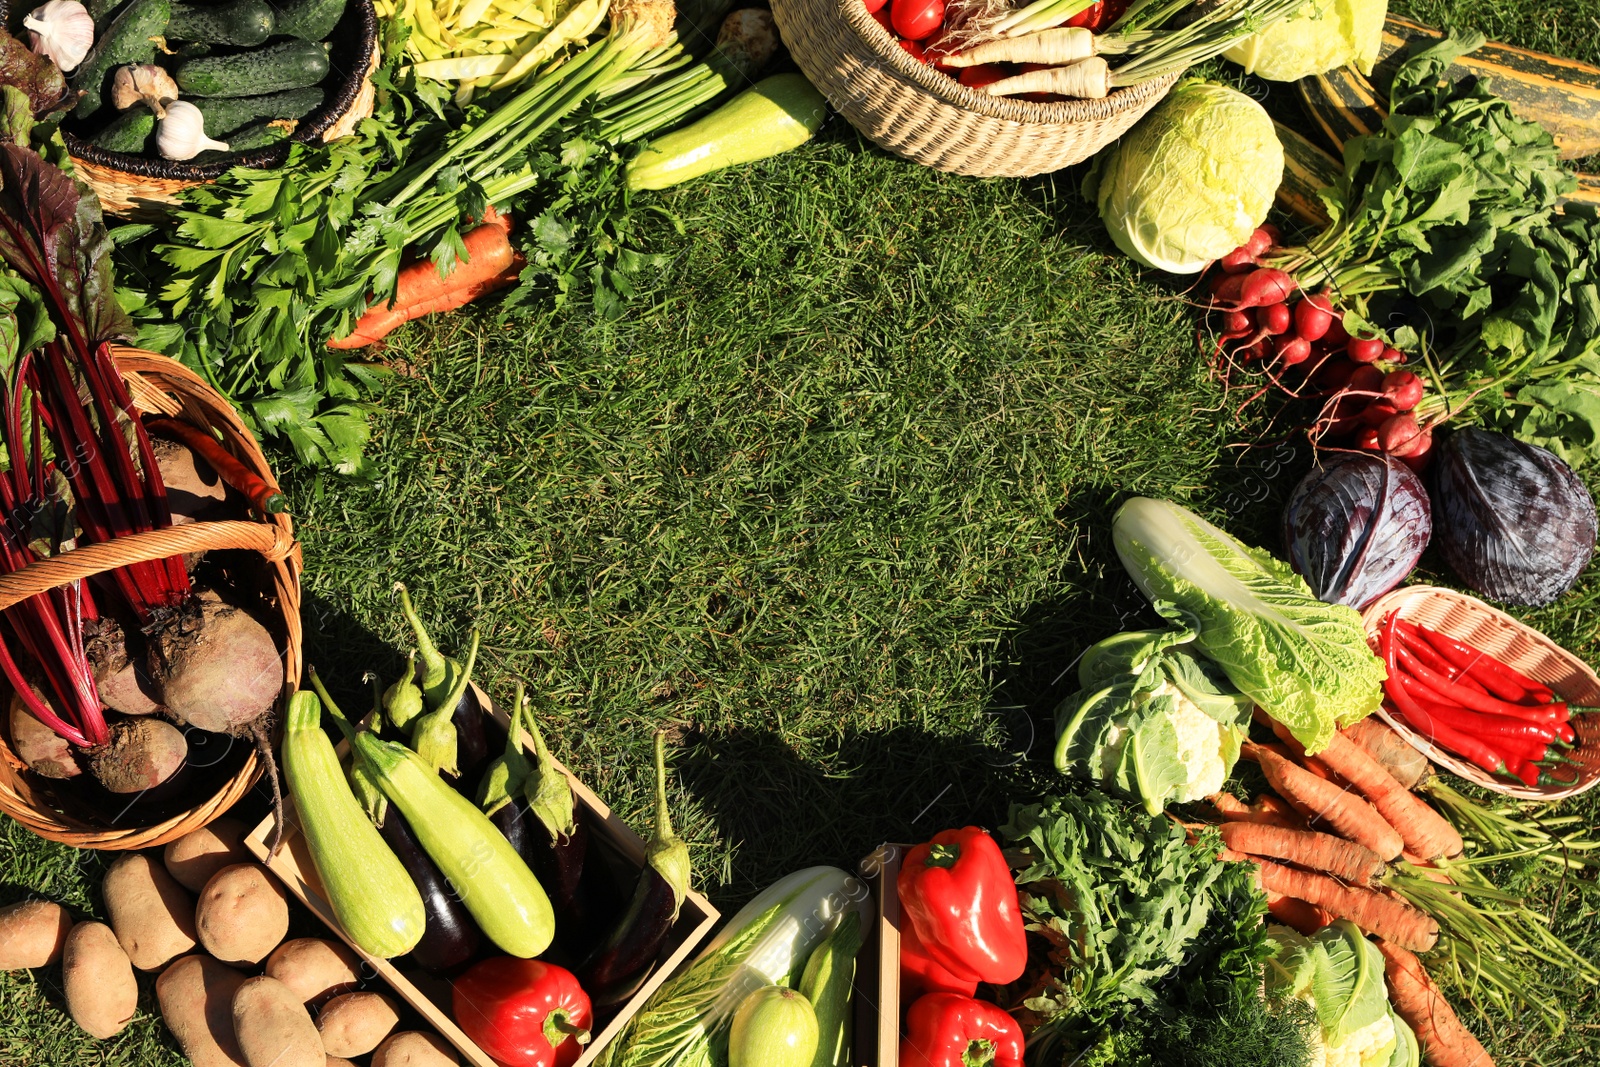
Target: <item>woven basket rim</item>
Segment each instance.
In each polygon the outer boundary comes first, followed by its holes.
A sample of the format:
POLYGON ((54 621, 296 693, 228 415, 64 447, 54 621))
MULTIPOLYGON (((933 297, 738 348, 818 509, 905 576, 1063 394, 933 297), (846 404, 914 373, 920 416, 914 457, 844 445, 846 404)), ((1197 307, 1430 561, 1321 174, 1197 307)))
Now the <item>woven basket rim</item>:
MULTIPOLYGON (((1562 660, 1596 692, 1600 694, 1600 676, 1579 657, 1539 631, 1474 596, 1451 589, 1428 585, 1408 585, 1389 591, 1362 612, 1363 627, 1370 641, 1374 639, 1382 619, 1396 609, 1404 618, 1408 608, 1430 601, 1444 601, 1481 617, 1489 624, 1520 636, 1553 658, 1562 660)), ((1524 800, 1553 801, 1569 798, 1600 785, 1600 768, 1583 770, 1575 782, 1565 785, 1528 785, 1499 778, 1437 746, 1390 713, 1386 701, 1375 713, 1410 745, 1446 770, 1494 792, 1524 800)), ((1574 717, 1573 722, 1600 720, 1600 713, 1586 712, 1574 717)), ((1580 735, 1581 746, 1589 747, 1580 735)), ((1557 688, 1558 695, 1567 695, 1557 688)))

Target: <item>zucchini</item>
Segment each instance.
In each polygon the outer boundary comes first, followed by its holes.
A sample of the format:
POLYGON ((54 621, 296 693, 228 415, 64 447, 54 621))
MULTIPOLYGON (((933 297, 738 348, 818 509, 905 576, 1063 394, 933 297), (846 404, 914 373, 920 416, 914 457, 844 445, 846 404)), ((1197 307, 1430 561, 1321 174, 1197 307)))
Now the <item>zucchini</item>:
POLYGON ((350 788, 336 752, 321 725, 321 704, 315 692, 299 691, 289 698, 282 745, 282 767, 314 866, 323 884, 323 893, 343 933, 364 952, 384 959, 411 952, 423 935, 426 918, 420 893, 400 862, 363 811, 350 788))
POLYGON ((155 129, 155 116, 147 107, 137 106, 123 112, 108 125, 89 139, 91 143, 105 150, 126 153, 142 153, 155 129))
POLYGON ((347 6, 348 0, 288 0, 276 14, 276 33, 307 40, 318 41, 326 39, 341 19, 347 6))
POLYGON ((820 127, 826 114, 826 100, 801 74, 784 73, 764 79, 698 121, 656 140, 631 160, 626 166, 627 184, 632 189, 661 189, 723 168, 767 158, 793 149, 808 141, 820 127))
MULTIPOLYGON (((1447 73, 1452 79, 1474 74, 1491 80, 1493 92, 1507 100, 1515 114, 1524 119, 1538 122, 1552 133, 1563 158, 1574 159, 1600 153, 1600 67, 1491 41, 1472 53, 1458 58, 1447 73)), ((1391 15, 1385 21, 1382 46, 1373 77, 1374 83, 1386 89, 1412 41, 1430 42, 1442 36, 1440 31, 1391 15)))
POLYGON ((1317 192, 1334 184, 1342 177, 1342 163, 1304 136, 1280 123, 1274 124, 1284 151, 1284 174, 1276 195, 1278 205, 1302 221, 1321 227, 1326 225, 1330 218, 1317 192))
POLYGON ((274 10, 263 0, 231 0, 227 3, 213 4, 179 3, 173 5, 167 35, 168 39, 184 42, 252 47, 263 43, 274 33, 275 21, 274 10))
POLYGON ((164 36, 172 8, 169 0, 130 0, 100 34, 71 79, 71 87, 83 94, 73 112, 77 118, 85 118, 98 111, 112 71, 118 66, 152 62, 156 49, 154 38, 164 36))
POLYGON ((317 86, 252 96, 228 97, 196 97, 191 100, 201 111, 205 118, 205 127, 209 135, 220 139, 250 124, 264 120, 300 119, 322 105, 326 97, 325 91, 317 86))
POLYGON ((1345 66, 1323 74, 1302 78, 1296 84, 1308 115, 1325 136, 1335 152, 1342 152, 1344 144, 1354 137, 1373 133, 1380 129, 1386 114, 1386 107, 1371 82, 1352 67, 1345 66))
POLYGON ((209 97, 244 97, 290 90, 315 85, 327 76, 329 69, 328 48, 323 43, 299 40, 293 40, 251 51, 227 56, 208 56, 187 60, 179 64, 173 76, 182 94, 209 97))

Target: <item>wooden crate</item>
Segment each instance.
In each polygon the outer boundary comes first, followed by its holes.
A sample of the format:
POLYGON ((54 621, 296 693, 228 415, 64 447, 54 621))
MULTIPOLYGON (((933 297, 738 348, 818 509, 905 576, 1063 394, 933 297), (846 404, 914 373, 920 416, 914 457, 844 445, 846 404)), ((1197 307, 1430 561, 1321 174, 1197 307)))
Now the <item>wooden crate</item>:
POLYGON ((877 902, 875 921, 871 924, 860 955, 853 990, 854 1018, 853 1067, 898 1067, 900 1032, 900 919, 896 882, 902 858, 910 845, 884 844, 858 864, 858 872, 871 887, 877 902))
MULTIPOLYGON (((393 962, 368 955, 350 941, 335 919, 309 855, 292 799, 285 797, 285 840, 276 857, 268 862, 266 843, 273 831, 274 817, 270 814, 246 837, 245 846, 279 878, 289 890, 360 956, 400 996, 475 1067, 497 1067, 497 1063, 472 1042, 450 1017, 450 985, 419 970, 400 971, 393 962)), ((701 894, 690 890, 668 942, 667 954, 639 989, 600 1032, 595 1034, 573 1067, 588 1067, 665 980, 684 963, 717 923, 721 915, 701 894)), ((646 843, 560 762, 556 766, 566 775, 591 829, 590 848, 605 848, 637 870, 644 866, 646 843)), ((478 689, 479 702, 504 730, 510 725, 507 714, 478 689)), ((341 742, 338 750, 343 757, 348 747, 341 742)))

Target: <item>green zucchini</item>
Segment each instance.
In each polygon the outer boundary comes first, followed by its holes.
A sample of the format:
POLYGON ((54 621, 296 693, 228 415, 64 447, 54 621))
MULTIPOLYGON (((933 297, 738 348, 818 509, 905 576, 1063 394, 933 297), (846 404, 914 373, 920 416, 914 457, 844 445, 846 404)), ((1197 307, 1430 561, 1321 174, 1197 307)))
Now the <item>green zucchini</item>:
POLYGON ((290 41, 233 55, 200 57, 179 63, 174 78, 184 96, 225 97, 244 97, 314 86, 328 75, 329 67, 328 50, 326 44, 300 40, 290 41))
POLYGON ((252 96, 230 97, 196 97, 191 100, 205 117, 205 128, 210 136, 220 139, 252 123, 264 120, 293 119, 298 120, 323 105, 326 96, 325 91, 317 86, 252 96))
POLYGON ((347 6, 348 0, 288 0, 276 14, 276 33, 308 40, 319 41, 326 39, 341 19, 347 6))
POLYGON ((156 119, 153 113, 146 107, 136 106, 123 112, 103 129, 89 138, 90 142, 105 150, 126 153, 140 153, 144 151, 151 136, 154 132, 156 119))
POLYGON ((343 932, 366 954, 388 959, 408 952, 421 940, 427 918, 421 897, 410 876, 363 811, 350 788, 336 752, 321 725, 321 705, 315 692, 299 691, 289 698, 282 745, 282 769, 297 809, 302 830, 326 898, 343 932))
POLYGON ((172 41, 252 47, 264 43, 275 31, 274 9, 264 0, 231 0, 226 3, 178 3, 173 5, 166 36, 172 41))
POLYGON ((724 168, 773 156, 796 148, 814 136, 826 114, 826 101, 820 93, 800 74, 788 73, 767 77, 700 120, 654 141, 626 165, 627 185, 633 189, 661 189, 724 168))
POLYGON ((171 13, 171 0, 131 0, 100 34, 72 77, 71 87, 83 94, 74 110, 75 117, 85 118, 99 111, 112 72, 117 66, 152 62, 156 50, 155 39, 164 35, 171 13))
POLYGON ((1371 83, 1355 69, 1347 66, 1322 74, 1302 78, 1296 84, 1307 113, 1324 135, 1335 152, 1342 152, 1344 144, 1354 137, 1373 133, 1380 129, 1386 114, 1386 106, 1371 83))
POLYGON ((1325 226, 1329 220, 1326 208, 1317 194, 1318 190, 1334 185, 1342 175, 1342 163, 1302 135, 1280 123, 1274 124, 1284 151, 1284 174, 1276 195, 1278 205, 1303 221, 1318 226, 1325 226))

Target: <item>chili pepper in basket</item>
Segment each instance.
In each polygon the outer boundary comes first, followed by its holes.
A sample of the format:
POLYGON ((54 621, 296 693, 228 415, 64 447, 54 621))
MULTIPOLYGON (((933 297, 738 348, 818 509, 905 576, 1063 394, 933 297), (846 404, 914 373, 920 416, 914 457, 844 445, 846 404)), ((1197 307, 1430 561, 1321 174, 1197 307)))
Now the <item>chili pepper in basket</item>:
POLYGON ((1463 669, 1443 656, 1402 618, 1397 624, 1397 637, 1402 646, 1431 668, 1455 683, 1477 689, 1488 695, 1494 695, 1463 669))
POLYGON ((1397 642, 1398 664, 1406 673, 1442 697, 1463 707, 1491 714, 1508 715, 1524 718, 1553 720, 1565 705, 1551 704, 1534 705, 1513 703, 1455 683, 1427 667, 1401 643, 1397 642))
POLYGON ((915 929, 929 957, 958 978, 1004 985, 1019 979, 1024 972, 1028 954, 1016 883, 997 843, 980 827, 947 830, 907 852, 896 883, 903 916, 915 929))
POLYGON ((1024 1038, 1020 1026, 1012 1016, 998 1006, 950 993, 934 993, 919 998, 908 1011, 905 1036, 901 1042, 899 1060, 901 1067, 1023 1067, 1024 1038))
POLYGON ((1491 742, 1499 738, 1526 739, 1547 743, 1558 737, 1554 724, 1539 723, 1513 717, 1481 713, 1442 702, 1413 678, 1402 674, 1400 682, 1408 694, 1432 716, 1450 727, 1491 742))
POLYGON ((1466 671, 1492 693, 1508 700, 1543 702, 1553 701, 1554 695, 1550 689, 1500 660, 1445 634, 1418 624, 1402 623, 1410 626, 1442 656, 1466 671))
POLYGON ((978 984, 977 980, 958 977, 930 958, 917 936, 915 928, 907 921, 901 925, 900 956, 900 989, 902 1002, 914 1000, 930 993, 954 993, 969 997, 974 995, 978 984))
POLYGON ((1402 684, 1398 658, 1399 647, 1395 632, 1397 615, 1391 612, 1384 620, 1379 633, 1380 651, 1387 668, 1384 683, 1385 692, 1408 724, 1425 736, 1490 773, 1501 773, 1503 761, 1493 747, 1478 739, 1461 734, 1436 721, 1407 692, 1402 684))

